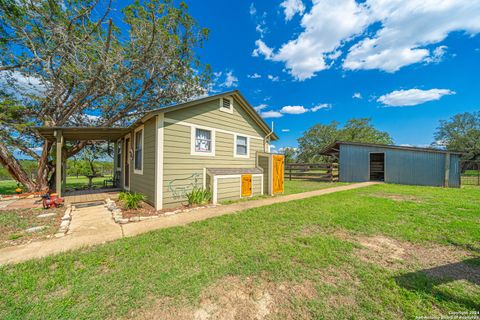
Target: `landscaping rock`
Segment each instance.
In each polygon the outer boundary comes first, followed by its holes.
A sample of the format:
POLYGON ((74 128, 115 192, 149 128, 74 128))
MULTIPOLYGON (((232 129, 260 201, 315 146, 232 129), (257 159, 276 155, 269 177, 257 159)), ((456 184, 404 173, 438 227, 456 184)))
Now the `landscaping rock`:
POLYGON ((132 217, 128 219, 130 220, 128 221, 132 222, 136 222, 140 221, 140 217, 132 217))
POLYGON ((41 214, 37 215, 37 218, 45 218, 54 216, 57 214, 54 212, 49 213, 41 214))
POLYGON ((41 231, 47 227, 45 226, 35 226, 37 227, 32 227, 25 230, 25 232, 30 233, 38 232, 41 231))

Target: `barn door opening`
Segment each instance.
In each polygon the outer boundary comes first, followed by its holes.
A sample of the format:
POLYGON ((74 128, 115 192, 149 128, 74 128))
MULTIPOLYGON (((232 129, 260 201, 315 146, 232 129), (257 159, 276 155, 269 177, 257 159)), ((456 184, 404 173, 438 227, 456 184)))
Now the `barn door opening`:
POLYGON ((385 177, 385 154, 383 153, 370 153, 369 172, 370 170, 370 181, 384 181, 385 177))

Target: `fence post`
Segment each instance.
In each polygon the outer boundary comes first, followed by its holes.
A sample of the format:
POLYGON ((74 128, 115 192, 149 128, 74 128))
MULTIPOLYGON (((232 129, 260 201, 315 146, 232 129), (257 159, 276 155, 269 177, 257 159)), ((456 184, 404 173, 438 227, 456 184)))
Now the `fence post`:
POLYGON ((289 179, 291 182, 292 178, 292 166, 289 166, 289 179))

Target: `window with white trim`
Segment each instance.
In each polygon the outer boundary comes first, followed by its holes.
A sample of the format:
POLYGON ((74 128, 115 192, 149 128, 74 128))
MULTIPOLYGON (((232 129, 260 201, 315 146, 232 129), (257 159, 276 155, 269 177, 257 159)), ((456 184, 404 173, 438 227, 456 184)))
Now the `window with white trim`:
POLYGON ((143 173, 143 130, 144 132, 143 128, 135 132, 134 139, 135 139, 134 143, 135 147, 134 152, 134 169, 136 173, 143 173))
POLYGON ((239 156, 247 156, 248 154, 248 138, 244 136, 236 136, 236 155, 239 156))
POLYGON ((231 97, 224 97, 220 98, 220 110, 225 112, 232 113, 233 113, 233 98, 231 97))
POLYGON ((210 130, 195 128, 195 152, 208 153, 212 153, 212 131, 210 130))

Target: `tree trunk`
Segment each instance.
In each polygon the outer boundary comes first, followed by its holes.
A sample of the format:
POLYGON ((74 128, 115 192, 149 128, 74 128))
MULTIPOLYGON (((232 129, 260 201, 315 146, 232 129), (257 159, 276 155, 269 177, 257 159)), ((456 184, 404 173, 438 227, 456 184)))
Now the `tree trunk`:
POLYGON ((49 188, 49 177, 50 169, 48 161, 48 157, 52 148, 53 144, 49 141, 45 141, 40 159, 39 159, 37 172, 36 191, 41 191, 45 190, 49 188))
POLYGON ((8 149, 4 144, 0 142, 0 164, 4 166, 9 173, 16 181, 20 183, 26 187, 28 191, 36 191, 36 184, 31 180, 29 176, 21 166, 18 160, 16 160, 8 149))

